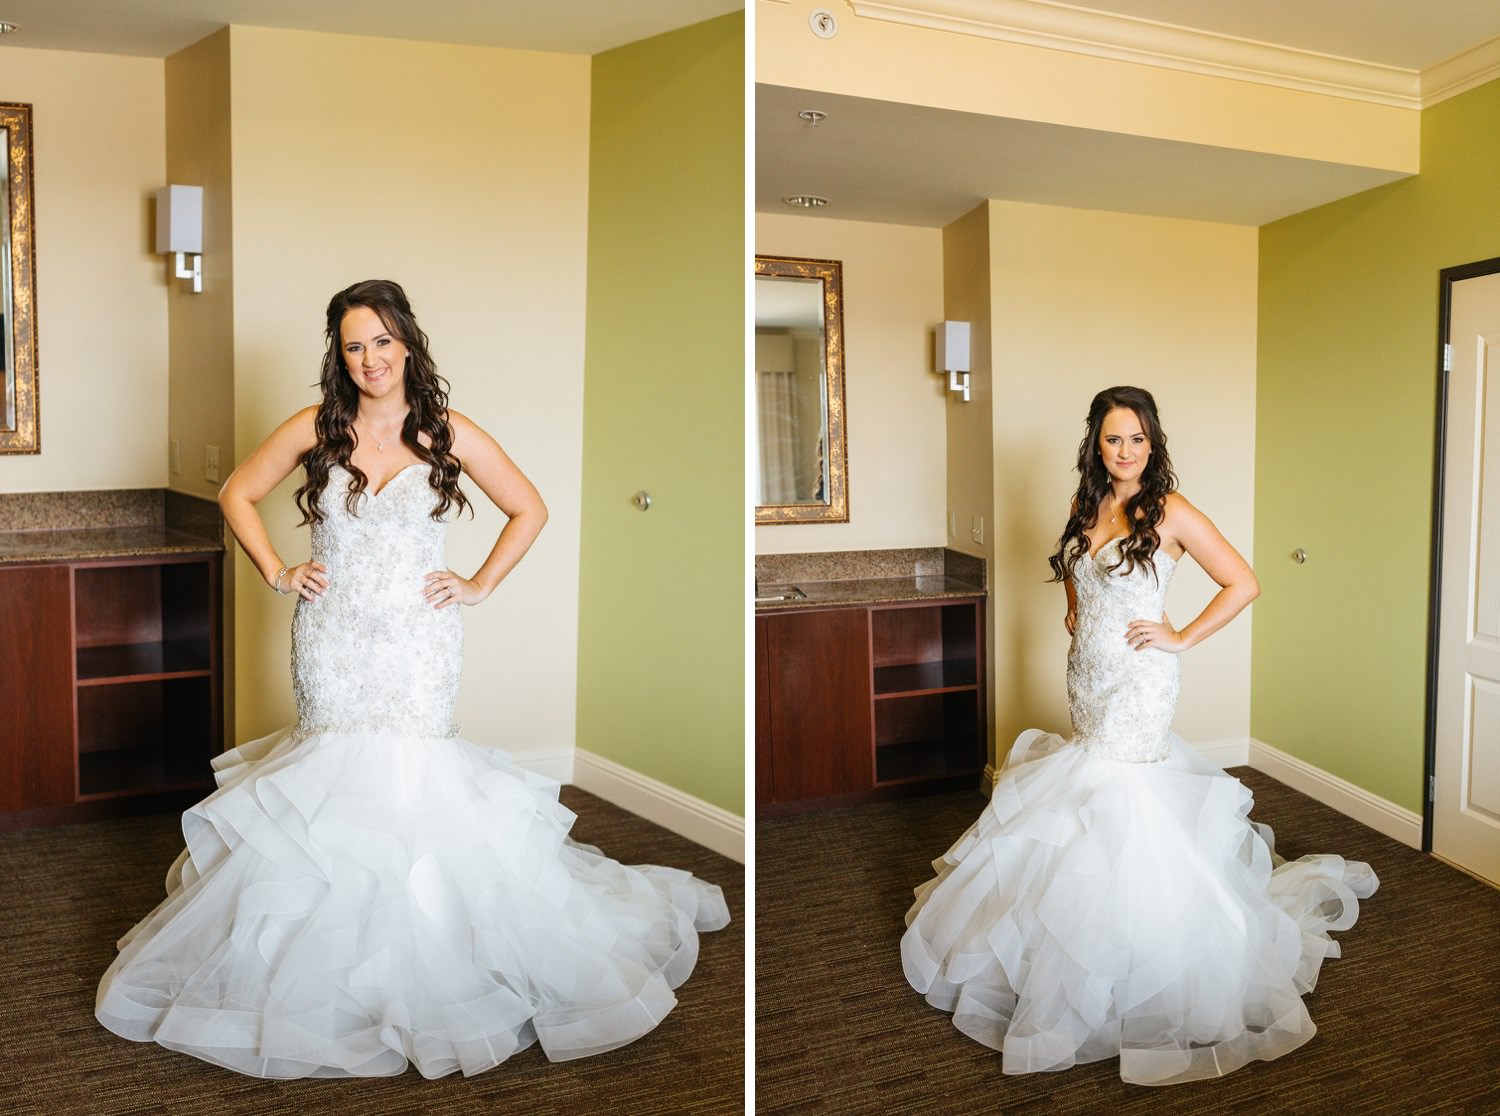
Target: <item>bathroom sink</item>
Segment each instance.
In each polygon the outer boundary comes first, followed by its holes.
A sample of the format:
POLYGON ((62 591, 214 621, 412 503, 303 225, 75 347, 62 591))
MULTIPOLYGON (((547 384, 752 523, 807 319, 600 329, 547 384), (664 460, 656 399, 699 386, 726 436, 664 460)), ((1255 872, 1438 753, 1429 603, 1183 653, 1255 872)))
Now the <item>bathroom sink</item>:
POLYGON ((757 588, 755 603, 766 603, 803 600, 807 599, 807 594, 797 586, 783 585, 771 585, 757 588))

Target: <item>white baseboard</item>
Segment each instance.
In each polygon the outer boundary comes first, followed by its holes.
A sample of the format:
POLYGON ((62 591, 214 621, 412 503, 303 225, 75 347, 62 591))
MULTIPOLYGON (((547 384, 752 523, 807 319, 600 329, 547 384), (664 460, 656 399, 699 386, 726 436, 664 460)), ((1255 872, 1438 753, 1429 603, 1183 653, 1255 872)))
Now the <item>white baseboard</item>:
POLYGON ((1200 755, 1222 768, 1241 766, 1250 762, 1250 739, 1246 737, 1238 737, 1200 743, 1188 742, 1200 755))
POLYGON ((1421 844, 1422 816, 1252 737, 1249 742, 1249 766, 1409 847, 1419 849, 1421 844))
POLYGON ((507 752, 511 760, 518 766, 561 783, 572 783, 574 773, 574 749, 541 750, 522 752, 507 752))
POLYGON ((581 748, 576 748, 573 755, 571 782, 584 790, 741 863, 745 863, 745 819, 719 807, 581 748))

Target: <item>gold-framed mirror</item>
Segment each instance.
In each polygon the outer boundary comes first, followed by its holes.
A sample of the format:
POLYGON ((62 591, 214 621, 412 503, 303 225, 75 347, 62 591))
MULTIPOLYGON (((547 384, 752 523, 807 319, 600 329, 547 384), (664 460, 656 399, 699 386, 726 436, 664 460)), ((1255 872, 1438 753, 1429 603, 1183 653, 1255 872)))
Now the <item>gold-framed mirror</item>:
POLYGON ((35 294, 34 197, 32 169, 32 107, 28 104, 0 103, 0 167, 4 172, 5 190, 0 192, 0 225, 6 230, 0 241, 0 371, 3 375, 4 401, 0 408, 0 454, 32 454, 40 451, 37 379, 37 352, 35 294))
POLYGON ((757 418, 754 456, 757 491, 756 524, 849 521, 845 424, 841 262, 837 261, 757 255, 755 262, 755 357, 753 371, 757 418))

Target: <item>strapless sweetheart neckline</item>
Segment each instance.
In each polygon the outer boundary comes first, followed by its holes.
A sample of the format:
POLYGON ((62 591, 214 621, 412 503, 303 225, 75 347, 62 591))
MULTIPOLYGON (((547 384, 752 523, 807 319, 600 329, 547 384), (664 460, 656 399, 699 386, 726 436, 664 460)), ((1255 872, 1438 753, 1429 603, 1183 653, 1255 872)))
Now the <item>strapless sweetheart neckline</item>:
MULTIPOLYGON (((373 498, 378 498, 402 476, 413 469, 428 467, 426 462, 413 462, 394 473, 377 489, 367 487, 365 493, 373 498)), ((344 466, 340 464, 334 464, 329 471, 336 469, 348 476, 352 476, 351 472, 344 466)))

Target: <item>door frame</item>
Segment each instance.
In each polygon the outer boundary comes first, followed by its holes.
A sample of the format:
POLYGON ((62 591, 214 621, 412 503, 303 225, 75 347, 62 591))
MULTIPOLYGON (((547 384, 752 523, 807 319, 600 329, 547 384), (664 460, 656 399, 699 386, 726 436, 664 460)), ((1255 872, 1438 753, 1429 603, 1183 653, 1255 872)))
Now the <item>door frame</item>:
POLYGON ((1439 270, 1439 322, 1437 356, 1437 398, 1429 601, 1429 610, 1422 804, 1421 852, 1431 853, 1434 818, 1438 663, 1442 582, 1445 463, 1447 437, 1446 416, 1449 383, 1447 354, 1451 339, 1452 288, 1455 283, 1500 272, 1500 256, 1439 270))

